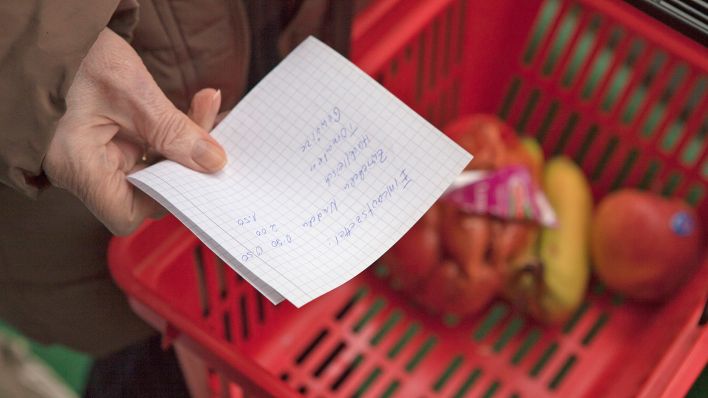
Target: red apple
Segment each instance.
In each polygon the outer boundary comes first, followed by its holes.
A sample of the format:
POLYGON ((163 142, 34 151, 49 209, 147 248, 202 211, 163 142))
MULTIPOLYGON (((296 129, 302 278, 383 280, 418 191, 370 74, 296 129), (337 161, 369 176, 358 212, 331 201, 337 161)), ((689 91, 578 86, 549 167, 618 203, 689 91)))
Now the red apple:
POLYGON ((645 301, 659 301, 665 299, 677 289, 697 267, 704 245, 701 233, 701 225, 694 210, 679 199, 667 199, 651 193, 630 189, 624 189, 609 195, 600 202, 593 220, 591 240, 591 251, 597 276, 609 287, 633 299, 645 301))

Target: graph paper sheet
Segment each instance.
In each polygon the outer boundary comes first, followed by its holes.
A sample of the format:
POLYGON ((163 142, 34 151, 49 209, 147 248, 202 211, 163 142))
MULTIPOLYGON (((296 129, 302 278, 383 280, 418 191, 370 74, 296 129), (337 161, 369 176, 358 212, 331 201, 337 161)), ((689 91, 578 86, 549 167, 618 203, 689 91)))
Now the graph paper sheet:
POLYGON ((170 161, 164 161, 130 175, 129 180, 161 203, 187 226, 215 253, 275 304, 285 298, 299 307, 346 282, 364 270, 391 247, 429 208, 471 159, 470 155, 339 54, 314 38, 308 38, 259 83, 230 113, 212 133, 227 151, 229 161, 222 171, 212 175, 196 172, 170 161))

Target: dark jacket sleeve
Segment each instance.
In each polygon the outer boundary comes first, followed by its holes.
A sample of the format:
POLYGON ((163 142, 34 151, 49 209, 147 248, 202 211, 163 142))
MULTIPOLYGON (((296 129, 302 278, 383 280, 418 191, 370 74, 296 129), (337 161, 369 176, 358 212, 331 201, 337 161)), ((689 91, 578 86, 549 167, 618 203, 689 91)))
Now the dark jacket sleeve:
POLYGON ((119 0, 94 0, 90 1, 68 0, 57 1, 27 0, 0 0, 0 182, 13 187, 29 196, 36 196, 38 189, 42 184, 42 162, 54 132, 57 121, 66 110, 65 98, 79 65, 102 29, 106 27, 117 9, 119 0))
POLYGON ((301 42, 311 35, 315 36, 345 56, 349 55, 350 34, 353 15, 353 1, 328 0, 305 0, 300 3, 298 12, 281 35, 278 45, 280 55, 284 57, 301 42))

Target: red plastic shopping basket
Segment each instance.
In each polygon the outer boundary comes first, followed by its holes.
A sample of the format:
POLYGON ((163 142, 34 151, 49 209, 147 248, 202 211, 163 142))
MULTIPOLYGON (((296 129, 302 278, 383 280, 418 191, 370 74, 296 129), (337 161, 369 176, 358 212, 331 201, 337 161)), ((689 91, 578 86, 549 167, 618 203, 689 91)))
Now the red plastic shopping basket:
MULTIPOLYGON (((273 306, 227 267, 174 218, 146 224, 132 236, 113 239, 108 257, 115 280, 125 290, 135 310, 168 337, 177 339, 199 355, 225 383, 215 385, 221 395, 229 396, 229 384, 240 385, 248 396, 276 396, 459 397, 678 396, 686 392, 708 359, 708 327, 698 325, 708 289, 708 257, 699 271, 672 300, 659 307, 630 303, 594 282, 584 303, 568 323, 559 327, 544 327, 514 310, 503 301, 494 302, 482 315, 453 324, 426 314, 391 290, 374 269, 298 310, 288 304, 273 306)), ((440 127, 458 115, 476 112, 495 112, 521 131, 537 136, 547 155, 565 153, 577 161, 590 177, 596 198, 620 186, 637 186, 684 198, 699 208, 705 229, 708 218, 707 184, 708 178, 708 54, 705 48, 623 2, 608 0, 379 0, 361 12, 354 23, 352 56, 357 64, 429 120, 440 127)))

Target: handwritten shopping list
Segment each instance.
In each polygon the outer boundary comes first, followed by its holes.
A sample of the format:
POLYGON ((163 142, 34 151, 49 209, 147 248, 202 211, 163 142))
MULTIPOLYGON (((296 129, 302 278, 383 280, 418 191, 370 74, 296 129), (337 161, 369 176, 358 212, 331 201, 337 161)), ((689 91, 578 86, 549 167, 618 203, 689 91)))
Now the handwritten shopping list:
POLYGON ((227 151, 229 160, 223 171, 210 175, 193 171, 171 161, 163 161, 130 175, 130 181, 156 199, 174 214, 214 252, 275 304, 285 299, 299 307, 346 282, 368 267, 397 241, 429 208, 471 159, 470 155, 351 63, 315 38, 308 38, 259 83, 230 113, 212 133, 227 151))

